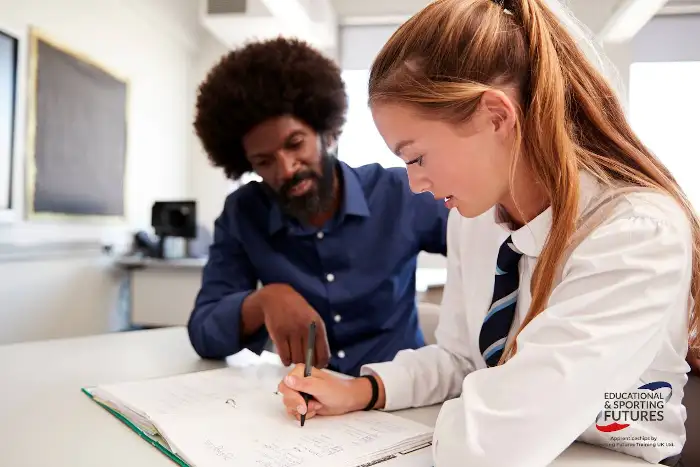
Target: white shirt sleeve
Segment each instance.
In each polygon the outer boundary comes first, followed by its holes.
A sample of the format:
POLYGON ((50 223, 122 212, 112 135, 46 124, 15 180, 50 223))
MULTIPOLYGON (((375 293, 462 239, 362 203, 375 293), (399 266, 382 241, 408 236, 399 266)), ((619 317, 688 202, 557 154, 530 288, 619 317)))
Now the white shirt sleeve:
POLYGON ((464 379, 462 397, 444 404, 436 426, 435 465, 497 467, 516 465, 523 467, 539 467, 548 465, 591 425, 604 405, 604 392, 628 391, 652 361, 661 346, 662 331, 671 315, 680 311, 678 300, 688 296, 691 273, 692 247, 689 229, 647 217, 629 217, 612 221, 596 230, 575 249, 565 267, 562 280, 552 292, 547 308, 519 334, 517 354, 503 366, 474 371, 464 379))
POLYGON ((468 335, 463 310, 465 304, 461 288, 462 282, 459 257, 460 233, 460 219, 453 219, 460 214, 454 210, 449 214, 447 234, 447 278, 435 337, 438 344, 423 347, 416 350, 403 350, 390 362, 365 365, 361 370, 361 374, 373 373, 379 376, 384 384, 386 397, 385 410, 396 410, 411 407, 425 406, 441 402, 459 395, 464 377, 475 368, 469 356, 465 353, 466 349, 464 342, 468 335))

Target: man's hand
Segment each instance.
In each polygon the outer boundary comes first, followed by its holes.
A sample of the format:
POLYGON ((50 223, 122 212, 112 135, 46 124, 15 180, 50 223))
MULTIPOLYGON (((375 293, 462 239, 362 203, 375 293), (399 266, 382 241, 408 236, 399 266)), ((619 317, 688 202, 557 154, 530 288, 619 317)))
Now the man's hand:
POLYGON ((330 356, 329 346, 323 320, 304 298, 290 286, 285 284, 270 284, 253 293, 249 298, 251 305, 258 309, 263 315, 266 328, 284 365, 288 366, 293 363, 304 363, 305 359, 309 328, 311 321, 316 321, 315 354, 314 367, 321 368, 327 366, 330 356))

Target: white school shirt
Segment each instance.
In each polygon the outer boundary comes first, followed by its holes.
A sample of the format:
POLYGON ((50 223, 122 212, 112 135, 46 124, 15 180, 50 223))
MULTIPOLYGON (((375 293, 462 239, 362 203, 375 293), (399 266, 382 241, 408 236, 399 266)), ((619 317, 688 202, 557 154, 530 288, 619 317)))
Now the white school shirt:
MULTIPOLYGON (((692 258, 692 239, 688 219, 674 200, 661 194, 640 192, 626 195, 607 219, 574 249, 564 267, 560 283, 555 283, 546 309, 519 334, 516 355, 503 366, 488 368, 479 350, 479 333, 491 302, 498 249, 510 233, 515 246, 524 253, 519 262, 520 284, 514 327, 522 322, 531 302, 530 283, 538 257, 551 226, 550 208, 525 226, 513 232, 497 220, 495 209, 471 220, 452 210, 448 223, 448 273, 436 336, 438 344, 400 352, 393 361, 363 366, 362 373, 376 373, 386 385, 386 411, 444 402, 436 423, 432 448, 436 466, 517 467, 542 467, 548 465, 576 439, 620 451, 655 463, 680 452, 685 441, 685 409, 681 402, 687 377, 688 315, 692 258), (663 420, 635 422, 623 430, 607 433, 596 428, 596 419, 606 403, 619 404, 641 385, 659 381, 671 383, 673 393, 663 408, 663 420)), ((601 190, 601 186, 587 173, 581 173, 580 213, 601 190)))

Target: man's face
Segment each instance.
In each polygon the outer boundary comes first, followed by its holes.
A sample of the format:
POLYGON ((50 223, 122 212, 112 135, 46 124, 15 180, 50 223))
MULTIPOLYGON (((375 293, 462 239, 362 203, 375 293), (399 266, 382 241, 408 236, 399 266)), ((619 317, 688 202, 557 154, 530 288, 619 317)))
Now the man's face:
POLYGON ((246 155, 253 169, 262 179, 264 184, 277 200, 286 213, 304 222, 310 218, 330 208, 333 204, 334 160, 325 150, 325 145, 314 130, 304 123, 290 116, 283 116, 267 120, 251 129, 244 137, 242 142, 246 155))

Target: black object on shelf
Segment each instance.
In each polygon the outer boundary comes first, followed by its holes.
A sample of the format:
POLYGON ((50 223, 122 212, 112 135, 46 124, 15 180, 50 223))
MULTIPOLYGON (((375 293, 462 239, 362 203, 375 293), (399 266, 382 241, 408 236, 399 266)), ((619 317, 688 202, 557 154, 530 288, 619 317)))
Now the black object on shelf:
POLYGON ((177 237, 187 239, 195 239, 197 235, 196 212, 196 201, 158 201, 153 204, 152 211, 152 226, 159 239, 159 243, 157 257, 164 258, 164 245, 167 237, 177 237))

